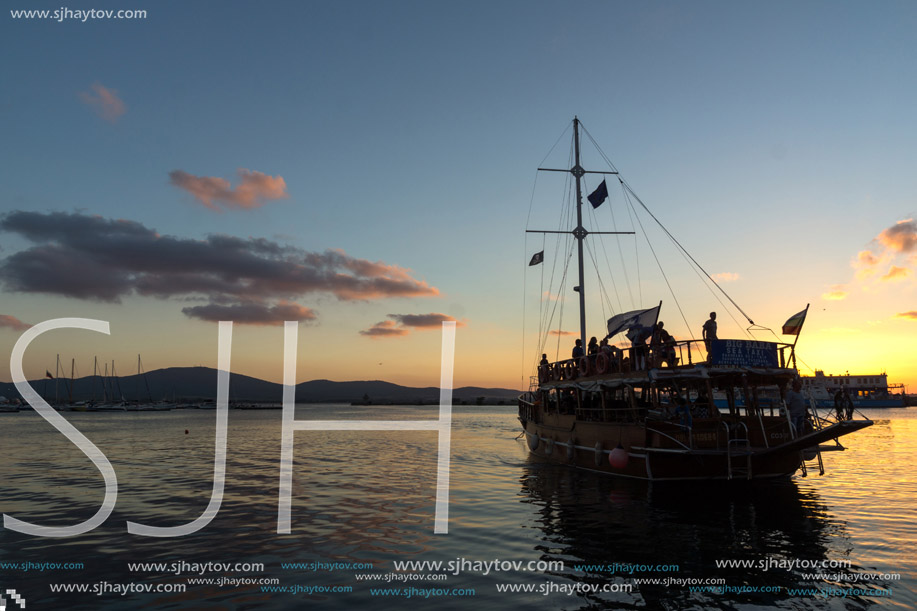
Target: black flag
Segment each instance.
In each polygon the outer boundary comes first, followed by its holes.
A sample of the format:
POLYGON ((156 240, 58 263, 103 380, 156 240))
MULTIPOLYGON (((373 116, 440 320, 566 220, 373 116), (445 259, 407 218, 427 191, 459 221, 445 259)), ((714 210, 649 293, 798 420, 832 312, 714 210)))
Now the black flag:
POLYGON ((544 258, 544 250, 534 254, 529 262, 529 266, 537 265, 543 262, 544 258))
POLYGON ((599 207, 605 200, 608 196, 608 192, 605 180, 603 180, 596 190, 592 193, 587 198, 594 208, 599 207))

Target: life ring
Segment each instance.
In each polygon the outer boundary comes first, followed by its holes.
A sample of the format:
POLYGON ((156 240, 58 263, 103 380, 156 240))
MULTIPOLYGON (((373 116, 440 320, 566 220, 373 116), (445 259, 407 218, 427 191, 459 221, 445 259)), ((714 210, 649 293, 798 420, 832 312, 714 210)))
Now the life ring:
POLYGON ((564 379, 569 380, 576 379, 577 368, 573 360, 567 360, 564 365, 564 379))
POLYGON ((588 356, 584 356, 579 358, 578 363, 578 371, 580 376, 588 376, 590 373, 590 360, 588 356))
POLYGON ((608 356, 604 352, 600 352, 596 357, 595 362, 595 369, 598 374, 602 374, 607 373, 609 364, 609 360, 608 356))
POLYGON ((552 379, 558 381, 562 380, 564 375, 564 364, 561 362, 556 362, 552 367, 552 379))
POLYGON ((600 466, 602 462, 604 451, 603 453, 602 442, 597 442, 595 446, 595 462, 596 466, 600 466))

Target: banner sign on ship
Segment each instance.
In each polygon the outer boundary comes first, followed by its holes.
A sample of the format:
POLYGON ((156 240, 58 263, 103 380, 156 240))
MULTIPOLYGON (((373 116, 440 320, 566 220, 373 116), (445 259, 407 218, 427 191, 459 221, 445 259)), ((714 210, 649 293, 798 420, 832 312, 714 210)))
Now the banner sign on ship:
POLYGON ((772 342, 741 340, 713 340, 711 347, 711 364, 717 366, 762 367, 778 367, 777 344, 772 342))

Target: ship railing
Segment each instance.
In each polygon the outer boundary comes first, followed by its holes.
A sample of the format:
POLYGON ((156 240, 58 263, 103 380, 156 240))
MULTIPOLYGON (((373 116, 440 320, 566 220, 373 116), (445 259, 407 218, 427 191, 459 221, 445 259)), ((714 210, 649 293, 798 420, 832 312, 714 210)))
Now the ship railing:
MULTIPOLYGON (((748 441, 749 439, 748 426, 742 421, 735 421, 731 422, 725 419, 720 422, 725 434, 726 447, 728 451, 729 443, 737 439, 748 441), (740 430, 744 430, 744 437, 735 436, 732 434, 740 431, 740 430)), ((717 436, 717 449, 720 449, 719 440, 719 436, 717 436)))
POLYGON ((614 422, 633 421, 635 409, 629 406, 627 407, 576 407, 575 414, 579 419, 595 422, 614 422), (622 419, 621 415, 625 416, 622 419))
MULTIPOLYGON (((811 417, 815 430, 821 430, 826 427, 845 420, 837 417, 837 408, 830 406, 822 408, 823 412, 819 413, 819 407, 811 389, 806 389, 806 397, 809 402, 809 407, 808 412, 811 417)), ((871 419, 854 407, 851 411, 851 419, 854 419, 853 414, 857 414, 865 420, 869 421, 871 419)), ((844 411, 848 410, 845 406, 844 411)))
MULTIPOLYGON (((613 347, 612 352, 587 355, 582 357, 566 359, 547 364, 539 365, 537 379, 539 383, 574 380, 581 377, 601 374, 628 373, 638 371, 645 371, 665 365, 673 367, 694 365, 694 358, 703 354, 703 340, 690 339, 670 342, 662 344, 646 344, 623 348, 613 347)), ((780 368, 795 368, 794 345, 778 343, 777 348, 778 363, 780 368)), ((698 362, 706 362, 700 358, 698 362)))
POLYGON ((785 419, 790 431, 791 439, 796 439, 798 436, 795 426, 790 415, 789 410, 786 404, 785 400, 781 399, 779 403, 779 407, 778 412, 785 419))
POLYGON ((686 450, 690 450, 694 448, 693 432, 692 427, 678 423, 670 422, 668 424, 685 430, 690 445, 687 445, 676 438, 656 428, 647 427, 645 431, 655 433, 674 442, 686 450))
POLYGON ((769 448, 769 444, 767 432, 763 419, 763 410, 757 410, 757 415, 764 443, 765 448, 769 448))
POLYGON ((534 407, 535 395, 530 392, 526 392, 519 395, 518 400, 519 417, 527 421, 536 421, 535 406, 534 407))

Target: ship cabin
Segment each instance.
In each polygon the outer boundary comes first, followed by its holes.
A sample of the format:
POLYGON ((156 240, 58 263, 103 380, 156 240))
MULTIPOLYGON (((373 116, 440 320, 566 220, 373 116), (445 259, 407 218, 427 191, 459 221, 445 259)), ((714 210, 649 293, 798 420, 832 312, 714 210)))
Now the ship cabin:
POLYGON ((739 340, 715 340, 708 359, 701 359, 697 339, 658 345, 643 345, 544 364, 539 367, 537 381, 533 378, 528 401, 520 402, 520 416, 523 420, 559 429, 575 424, 579 429, 588 423, 646 427, 646 440, 630 440, 635 445, 684 449, 725 449, 730 442, 741 438, 746 446, 766 448, 786 442, 798 436, 781 405, 789 383, 796 375, 793 347, 788 344, 739 340))

